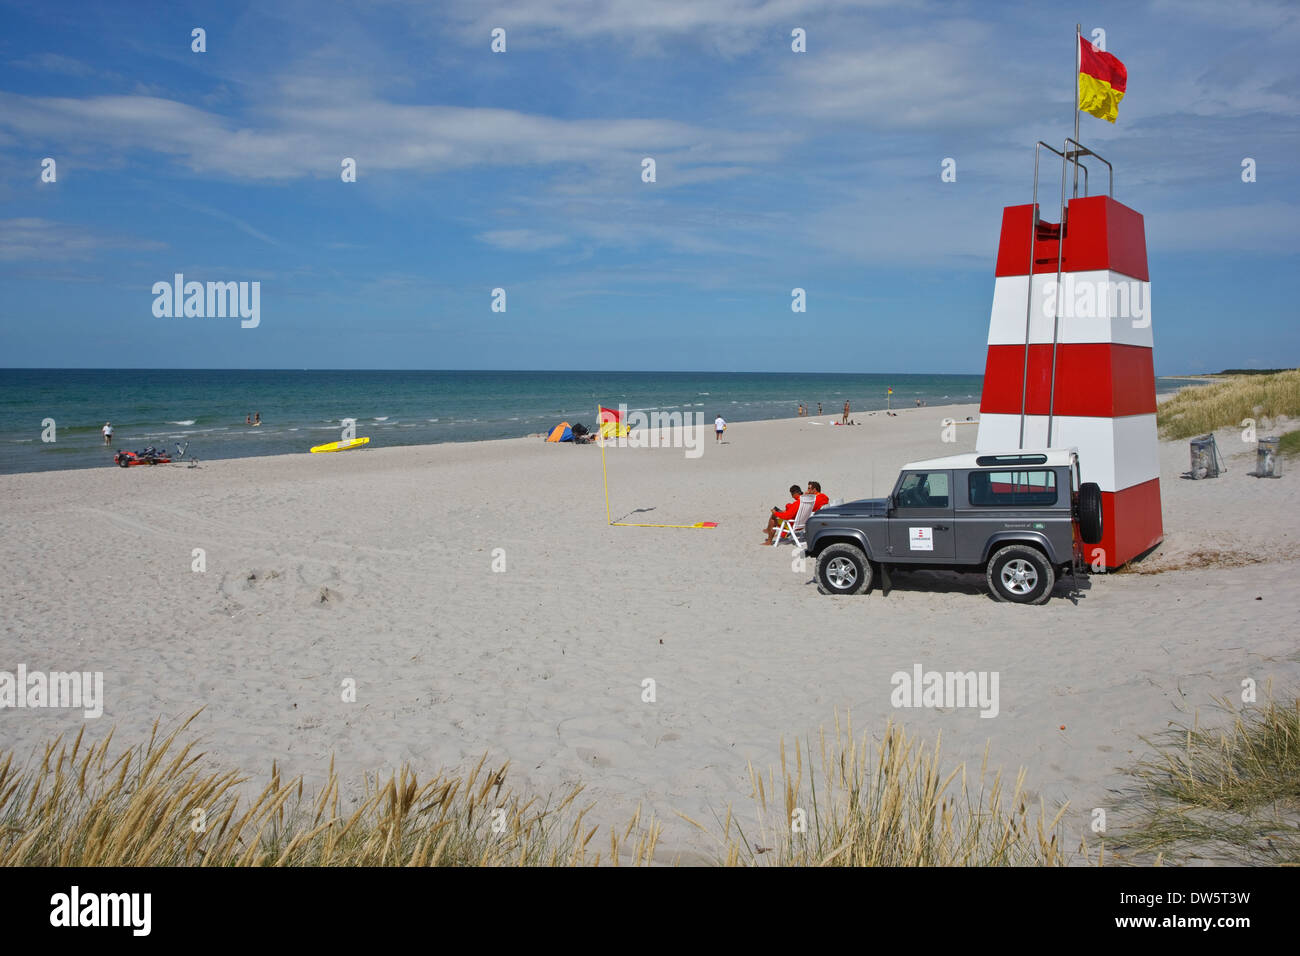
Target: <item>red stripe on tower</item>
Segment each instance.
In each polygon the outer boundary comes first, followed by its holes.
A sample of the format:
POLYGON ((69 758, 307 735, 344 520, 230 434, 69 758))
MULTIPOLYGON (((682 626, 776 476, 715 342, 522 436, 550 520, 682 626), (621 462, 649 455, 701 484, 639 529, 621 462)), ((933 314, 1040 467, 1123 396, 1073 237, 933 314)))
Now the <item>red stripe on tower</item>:
POLYGON ((1104 538, 1099 546, 1085 545, 1086 556, 1112 569, 1147 552, 1162 540, 1150 293, 1143 216, 1105 195, 1069 199, 1064 225, 1040 221, 1031 246, 1034 212, 1033 205, 1005 207, 998 253, 977 449, 984 451, 1047 447, 1049 419, 1052 447, 1078 447, 1082 480, 1097 482, 1103 493, 1104 538))

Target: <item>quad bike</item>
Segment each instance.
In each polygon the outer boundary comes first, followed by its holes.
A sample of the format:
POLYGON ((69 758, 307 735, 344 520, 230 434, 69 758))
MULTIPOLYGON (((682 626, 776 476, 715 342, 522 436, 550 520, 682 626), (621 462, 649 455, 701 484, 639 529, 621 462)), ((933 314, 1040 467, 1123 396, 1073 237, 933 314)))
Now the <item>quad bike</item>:
POLYGON ((153 465, 167 463, 179 462, 186 459, 191 467, 197 467, 198 458, 191 456, 187 457, 189 441, 182 446, 178 441, 176 445, 177 451, 175 457, 166 451, 164 446, 148 446, 141 451, 125 451, 119 450, 114 457, 115 463, 121 467, 126 468, 141 465, 153 465))

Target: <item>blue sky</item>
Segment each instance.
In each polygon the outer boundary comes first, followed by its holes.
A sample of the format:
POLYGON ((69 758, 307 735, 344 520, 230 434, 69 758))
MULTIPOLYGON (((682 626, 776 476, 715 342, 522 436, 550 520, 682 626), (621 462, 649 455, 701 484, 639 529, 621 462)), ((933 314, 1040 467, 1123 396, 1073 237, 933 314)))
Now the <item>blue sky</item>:
MULTIPOLYGON (((1070 132, 1075 6, 1049 3, 837 3, 812 0, 452 0, 448 2, 0 3, 0 366, 335 368, 486 368, 916 372, 982 372, 1001 207, 1029 201, 1035 139, 1058 143, 1070 132), (155 318, 151 287, 179 272, 194 280, 261 282, 261 326, 247 330, 233 319, 155 318), (791 313, 791 288, 806 289, 808 313, 791 313), (357 159, 357 183, 340 181, 342 157, 357 159), (42 158, 57 160, 57 183, 40 182, 42 158), (506 53, 490 51, 492 28, 506 29, 506 53), (654 157, 658 182, 642 183, 641 160, 654 157), (205 29, 207 53, 191 52, 192 28, 205 29), (506 289, 507 312, 490 311, 494 287, 506 289), (793 28, 806 30, 807 53, 791 52, 793 28), (940 181, 943 158, 956 160, 956 182, 940 181)), ((1146 216, 1158 374, 1300 364, 1300 309, 1291 285, 1299 263, 1300 9, 1292 3, 1157 0, 1087 4, 1084 34, 1100 27, 1130 76, 1116 126, 1083 115, 1080 138, 1116 164, 1115 197, 1146 216), (1242 183, 1242 158, 1256 160, 1257 182, 1242 183)))

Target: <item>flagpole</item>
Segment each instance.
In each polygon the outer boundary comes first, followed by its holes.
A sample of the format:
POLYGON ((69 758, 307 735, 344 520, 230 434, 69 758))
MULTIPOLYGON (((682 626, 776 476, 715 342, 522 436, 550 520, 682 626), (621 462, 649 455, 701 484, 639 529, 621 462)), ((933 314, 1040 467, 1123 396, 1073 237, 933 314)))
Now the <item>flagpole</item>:
POLYGON ((600 407, 598 403, 597 410, 597 420, 598 424, 597 435, 597 441, 601 451, 602 469, 602 474, 607 516, 607 525, 612 525, 608 489, 607 470, 605 456, 600 407))
POLYGON ((1079 124, 1079 76, 1081 68, 1081 24, 1076 24, 1076 32, 1075 51, 1076 63, 1074 73, 1075 94, 1074 99, 1073 139, 1075 144, 1075 152, 1072 196, 1077 198, 1078 176, 1079 124))

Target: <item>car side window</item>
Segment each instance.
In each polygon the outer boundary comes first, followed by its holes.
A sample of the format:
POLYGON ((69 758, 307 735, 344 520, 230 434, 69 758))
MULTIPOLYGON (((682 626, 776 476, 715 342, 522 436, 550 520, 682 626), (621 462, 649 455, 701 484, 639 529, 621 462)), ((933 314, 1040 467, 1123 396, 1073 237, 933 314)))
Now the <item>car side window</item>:
POLYGON ((936 472, 916 472, 908 474, 904 479, 899 491, 898 499, 898 507, 902 509, 913 508, 947 508, 950 502, 949 485, 949 477, 946 471, 936 472))
POLYGON ((1047 469, 971 472, 969 478, 969 501, 972 506, 1054 506, 1058 500, 1055 471, 1047 469))

